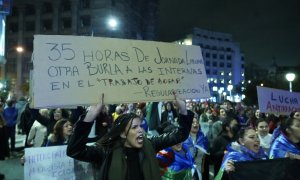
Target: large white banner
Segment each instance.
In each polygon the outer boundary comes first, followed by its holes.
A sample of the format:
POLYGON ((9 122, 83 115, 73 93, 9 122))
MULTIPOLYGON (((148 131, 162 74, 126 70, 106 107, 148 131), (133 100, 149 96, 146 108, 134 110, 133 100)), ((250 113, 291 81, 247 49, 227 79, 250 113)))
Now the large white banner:
POLYGON ((24 176, 25 180, 70 180, 81 179, 92 180, 92 174, 93 176, 91 164, 75 160, 71 158, 66 155, 66 146, 52 146, 51 147, 25 148, 25 152, 24 176))
POLYGON ((106 103, 120 103, 156 101, 172 100, 174 90, 180 98, 185 99, 210 98, 209 88, 201 50, 199 46, 190 46, 159 42, 96 37, 76 36, 40 35, 34 35, 34 52, 32 81, 33 107, 47 107, 96 104, 99 100, 100 95, 104 93, 106 103))
POLYGON ((288 115, 293 111, 299 111, 300 109, 300 93, 295 92, 291 92, 283 90, 276 89, 257 86, 258 104, 261 112, 278 114, 279 115, 288 115))

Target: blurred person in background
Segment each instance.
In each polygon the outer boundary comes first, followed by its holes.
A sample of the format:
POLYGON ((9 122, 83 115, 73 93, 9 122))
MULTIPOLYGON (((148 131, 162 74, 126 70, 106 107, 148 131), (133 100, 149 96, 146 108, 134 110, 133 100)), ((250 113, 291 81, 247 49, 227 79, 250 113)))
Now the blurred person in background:
POLYGON ((274 141, 271 146, 269 156, 271 159, 274 158, 282 158, 289 157, 291 158, 300 160, 300 145, 299 147, 300 141, 300 118, 291 117, 286 119, 286 120, 281 122, 280 128, 281 132, 279 135, 274 141))
MULTIPOLYGON (((218 115, 214 118, 214 120, 211 119, 208 121, 209 125, 209 129, 207 133, 207 137, 210 143, 210 148, 212 145, 214 140, 220 135, 222 131, 222 127, 223 121, 225 121, 227 118, 227 113, 224 108, 220 108, 219 111, 218 115)), ((213 117, 212 115, 211 117, 213 117)))
POLYGON ((269 128, 267 120, 263 118, 259 118, 257 122, 256 129, 258 136, 260 140, 260 145, 265 151, 266 152, 268 153, 270 148, 272 137, 271 133, 270 135, 269 132, 269 128))
POLYGON ((68 110, 60 108, 55 108, 57 109, 51 109, 49 115, 50 113, 50 117, 48 117, 42 116, 39 112, 38 114, 36 118, 37 118, 38 122, 39 122, 44 125, 46 125, 47 129, 47 138, 51 132, 52 134, 55 125, 57 121, 64 119, 69 119, 70 117, 70 112, 68 110))
POLYGON ((108 106, 104 106, 102 110, 99 114, 100 115, 96 118, 96 122, 95 133, 97 135, 97 139, 99 139, 107 133, 110 129, 112 125, 113 120, 111 115, 109 113, 109 108, 108 106))
POLYGON ((116 111, 112 113, 112 116, 114 122, 120 115, 124 113, 124 108, 120 105, 118 105, 115 110, 116 111))
POLYGON ((21 115, 23 111, 24 110, 27 103, 27 99, 26 101, 25 97, 20 97, 18 101, 16 102, 15 106, 18 111, 17 124, 18 134, 21 134, 22 133, 20 127, 19 129, 21 120, 21 115))
POLYGON ((207 107, 203 110, 205 111, 201 114, 199 119, 200 123, 204 122, 208 122, 209 120, 210 118, 211 120, 212 113, 212 109, 209 107, 207 107))
POLYGON ((165 123, 163 122, 168 122, 175 123, 178 117, 177 111, 176 110, 173 104, 174 103, 168 102, 164 104, 165 110, 162 112, 161 117, 161 124, 165 123))
MULTIPOLYGON (((3 108, 3 104, 1 102, 0 105, 0 160, 6 160, 4 159, 10 156, 9 152, 8 135, 8 131, 6 125, 6 123, 2 115, 3 108)), ((4 174, 0 173, 0 180, 4 179, 5 178, 4 174)))
POLYGON ((232 143, 231 145, 227 147, 227 152, 226 152, 219 171, 215 179, 215 180, 228 179, 228 173, 229 173, 235 170, 234 163, 234 162, 245 161, 264 160, 268 159, 267 155, 263 149, 260 145, 259 137, 256 133, 255 129, 251 127, 246 127, 245 129, 241 129, 238 133, 238 137, 237 142, 232 143))
POLYGON ((148 125, 145 114, 146 112, 144 111, 146 111, 145 107, 142 109, 138 108, 136 109, 136 113, 140 118, 142 121, 141 127, 144 129, 145 133, 149 132, 148 131, 148 125))
POLYGON ((231 117, 227 117, 227 119, 222 122, 222 131, 220 135, 211 143, 213 143, 211 149, 211 159, 214 164, 214 176, 216 176, 221 166, 224 154, 224 152, 226 149, 227 145, 236 140, 239 129, 239 125, 237 120, 231 117))
POLYGON ((197 170, 198 179, 202 179, 202 173, 203 173, 202 169, 204 169, 203 166, 203 160, 204 156, 208 154, 209 143, 207 138, 203 133, 201 130, 201 128, 198 119, 198 115, 195 113, 193 120, 192 126, 190 132, 190 134, 188 138, 183 144, 187 146, 192 154, 195 162, 195 170, 197 170))
POLYGON ((8 100, 7 103, 7 107, 5 107, 2 113, 3 117, 6 122, 6 123, 8 130, 8 136, 10 140, 10 151, 13 152, 15 151, 15 145, 16 127, 18 112, 19 111, 15 108, 12 100, 8 100))
POLYGON ((70 136, 72 132, 73 126, 70 120, 64 119, 60 119, 62 120, 58 120, 55 125, 53 131, 54 132, 50 134, 47 141, 46 146, 53 146, 62 145, 66 145, 70 136))
POLYGON ((268 123, 269 129, 269 133, 272 134, 273 134, 274 130, 279 126, 279 118, 273 114, 267 113, 266 119, 268 123))
MULTIPOLYGON (((47 137, 47 129, 46 124, 42 124, 37 120, 35 120, 32 126, 28 135, 27 142, 28 146, 37 147, 41 147, 45 145, 47 137)), ((47 118, 49 118, 49 110, 47 109, 40 109, 39 112, 41 115, 47 118)))
POLYGON ((246 121, 246 125, 244 126, 248 127, 251 126, 249 127, 253 127, 256 125, 254 124, 253 124, 255 120, 254 121, 255 117, 254 111, 252 107, 247 107, 245 112, 245 116, 247 120, 246 121))

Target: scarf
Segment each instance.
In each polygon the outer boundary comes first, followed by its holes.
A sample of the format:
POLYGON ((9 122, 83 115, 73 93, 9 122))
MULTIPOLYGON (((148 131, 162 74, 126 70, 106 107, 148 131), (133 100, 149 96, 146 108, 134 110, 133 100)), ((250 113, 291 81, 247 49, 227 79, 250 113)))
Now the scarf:
MULTIPOLYGON (((139 161, 141 165, 142 175, 143 173, 144 180, 159 180, 161 179, 159 170, 159 166, 157 161, 155 157, 155 152, 150 141, 146 138, 144 138, 144 145, 140 152, 139 157, 139 161)), ((127 180, 126 176, 127 174, 127 168, 131 167, 127 167, 127 163, 125 157, 123 149, 123 146, 119 144, 117 148, 113 149, 112 154, 111 164, 108 171, 109 175, 109 180, 127 180)))

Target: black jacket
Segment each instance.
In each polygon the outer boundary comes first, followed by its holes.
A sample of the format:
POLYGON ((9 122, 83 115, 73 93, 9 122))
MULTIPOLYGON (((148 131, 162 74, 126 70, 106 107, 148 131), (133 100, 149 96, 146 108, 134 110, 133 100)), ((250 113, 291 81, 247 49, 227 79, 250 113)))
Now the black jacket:
MULTIPOLYGON (((94 123, 90 123, 79 121, 75 125, 74 130, 69 140, 67 150, 67 155, 78 160, 95 163, 101 166, 109 153, 105 149, 98 146, 86 146, 87 141, 89 133, 93 124, 94 123)), ((192 122, 193 116, 192 112, 188 111, 188 115, 180 115, 178 123, 179 123, 179 127, 171 132, 165 133, 159 136, 155 136, 150 138, 149 139, 155 152, 174 145, 184 141, 184 140, 188 138, 192 122)), ((107 166, 105 169, 109 169, 107 166)), ((108 172, 103 172, 106 173, 108 172)))
POLYGON ((213 142, 212 148, 211 151, 211 157, 214 164, 214 167, 215 175, 217 174, 221 166, 224 154, 224 152, 226 149, 227 145, 234 141, 234 139, 229 137, 226 133, 222 133, 221 135, 216 138, 213 142))

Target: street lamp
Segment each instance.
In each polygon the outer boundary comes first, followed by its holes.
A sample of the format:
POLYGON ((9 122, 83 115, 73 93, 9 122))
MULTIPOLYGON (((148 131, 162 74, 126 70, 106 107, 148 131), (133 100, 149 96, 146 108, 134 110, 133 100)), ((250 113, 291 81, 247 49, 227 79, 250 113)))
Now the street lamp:
POLYGON ((25 49, 21 46, 17 46, 16 49, 16 50, 18 53, 22 53, 24 50, 25 49))
MULTIPOLYGON (((7 49, 6 52, 6 59, 10 58, 9 57, 10 52, 13 52, 16 57, 16 66, 17 64, 16 71, 16 82, 15 87, 14 89, 18 96, 22 95, 21 94, 21 91, 20 86, 21 88, 22 72, 22 53, 25 51, 23 47, 21 46, 14 46, 12 47, 7 49)), ((4 80, 5 78, 5 73, 6 75, 5 69, 5 65, 4 63, 1 75, 3 78, 4 80)))
POLYGON ((21 88, 22 76, 22 70, 23 68, 22 55, 24 51, 24 48, 22 46, 18 46, 16 47, 17 55, 17 77, 16 84, 15 88, 18 99, 22 94, 21 88))
POLYGON ((116 18, 112 17, 110 17, 110 19, 109 17, 107 21, 108 27, 112 30, 116 30, 117 26, 118 26, 118 22, 116 18))
POLYGON ((227 87, 228 92, 229 91, 230 95, 230 99, 232 102, 232 92, 231 92, 233 88, 233 85, 229 84, 227 87))
POLYGON ((295 78, 295 74, 293 73, 287 73, 285 77, 286 77, 286 78, 289 83, 289 91, 292 92, 292 82, 293 82, 295 78))
POLYGON ((223 92, 224 100, 225 102, 226 98, 227 93, 225 92, 223 92))
POLYGON ((221 93, 222 95, 223 90, 221 89, 218 90, 219 98, 220 103, 222 100, 221 93))
POLYGON ((5 65, 7 61, 8 57, 8 55, 10 52, 19 53, 17 54, 23 53, 24 49, 22 46, 16 46, 12 47, 6 50, 5 55, 4 61, 2 63, 4 64, 1 64, 1 78, 4 79, 5 79, 5 73, 6 75, 5 70, 5 65))

